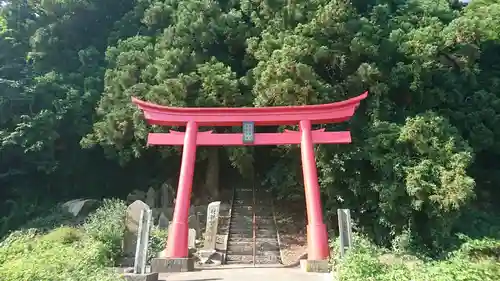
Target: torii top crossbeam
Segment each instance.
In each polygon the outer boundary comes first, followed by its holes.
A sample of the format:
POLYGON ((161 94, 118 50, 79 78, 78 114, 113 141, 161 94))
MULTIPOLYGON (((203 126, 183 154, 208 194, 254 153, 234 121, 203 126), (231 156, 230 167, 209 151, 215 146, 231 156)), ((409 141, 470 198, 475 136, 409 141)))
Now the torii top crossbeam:
POLYGON ((350 119, 361 101, 367 97, 368 91, 358 96, 344 101, 326 104, 316 105, 292 106, 258 107, 244 107, 238 108, 210 107, 186 108, 163 106, 143 101, 133 97, 132 101, 144 112, 144 116, 148 123, 153 125, 174 126, 184 126, 189 121, 194 121, 200 126, 241 126, 242 122, 247 121, 253 121, 256 126, 269 125, 295 125, 302 120, 309 120, 312 124, 345 122, 350 119))

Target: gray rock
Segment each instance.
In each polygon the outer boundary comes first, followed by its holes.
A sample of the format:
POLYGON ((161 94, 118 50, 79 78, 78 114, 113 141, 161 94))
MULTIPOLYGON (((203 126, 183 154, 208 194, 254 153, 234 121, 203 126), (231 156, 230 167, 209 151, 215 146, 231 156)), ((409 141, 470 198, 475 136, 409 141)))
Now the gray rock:
POLYGON ((62 209, 70 213, 75 217, 80 216, 86 216, 91 212, 98 208, 100 204, 100 201, 92 199, 76 199, 69 201, 62 204, 62 209))
POLYGON ((145 202, 150 208, 155 208, 156 206, 157 199, 157 195, 155 189, 151 187, 147 190, 145 202))

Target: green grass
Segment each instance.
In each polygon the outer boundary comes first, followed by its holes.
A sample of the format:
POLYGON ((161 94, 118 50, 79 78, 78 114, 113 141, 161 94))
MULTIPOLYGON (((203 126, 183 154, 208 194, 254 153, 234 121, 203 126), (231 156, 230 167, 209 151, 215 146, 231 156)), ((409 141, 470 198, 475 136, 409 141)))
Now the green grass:
MULTIPOLYGON (((75 225, 68 216, 62 215, 61 210, 57 210, 45 217, 41 217, 27 224, 36 227, 13 232, 0 243, 0 281, 114 281, 123 280, 119 274, 110 269, 122 255, 121 246, 125 229, 125 222, 126 204, 119 200, 104 200, 101 207, 89 215, 83 224, 75 225)), ((167 232, 154 228, 151 233, 150 246, 150 258, 165 247, 167 232)))

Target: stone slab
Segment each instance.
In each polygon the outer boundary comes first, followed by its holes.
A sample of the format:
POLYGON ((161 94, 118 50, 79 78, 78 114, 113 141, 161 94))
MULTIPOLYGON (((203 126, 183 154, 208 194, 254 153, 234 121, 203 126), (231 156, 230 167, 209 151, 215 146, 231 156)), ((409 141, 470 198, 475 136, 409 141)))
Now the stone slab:
POLYGON ((140 274, 130 273, 124 273, 123 276, 126 281, 158 281, 159 275, 159 273, 155 272, 151 273, 140 274))
POLYGON ((140 200, 137 200, 128 206, 125 220, 126 226, 126 230, 124 234, 123 247, 123 251, 126 256, 134 257, 136 252, 136 247, 138 232, 141 210, 147 211, 150 210, 149 206, 140 200))
POLYGON ((206 250, 215 250, 216 244, 216 239, 217 235, 219 218, 220 211, 220 207, 221 201, 216 201, 209 204, 207 210, 207 218, 205 230, 204 244, 203 249, 206 250))
POLYGON ((183 272, 194 271, 194 258, 154 258, 151 262, 151 271, 160 273, 177 272, 183 272))
POLYGON ((331 270, 331 265, 330 265, 328 260, 300 260, 300 268, 306 272, 325 273, 329 273, 331 270))
POLYGON ((188 249, 195 249, 196 245, 196 230, 191 228, 188 231, 188 249))

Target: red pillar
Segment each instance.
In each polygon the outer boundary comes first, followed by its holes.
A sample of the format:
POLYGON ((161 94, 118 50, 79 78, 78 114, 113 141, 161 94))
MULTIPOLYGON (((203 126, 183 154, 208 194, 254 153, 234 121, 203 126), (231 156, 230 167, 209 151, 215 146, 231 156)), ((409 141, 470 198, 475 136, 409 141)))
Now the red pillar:
POLYGON ((186 130, 184 138, 181 167, 174 212, 172 221, 169 229, 166 252, 166 257, 171 258, 184 258, 188 257, 188 221, 190 201, 196 156, 196 147, 198 128, 197 122, 189 121, 187 124, 186 130))
POLYGON ((308 224, 307 228, 308 260, 323 260, 328 259, 329 253, 328 236, 326 226, 323 222, 322 206, 321 201, 314 150, 314 145, 312 138, 311 122, 308 120, 303 120, 299 122, 301 134, 301 153, 306 203, 308 224))

